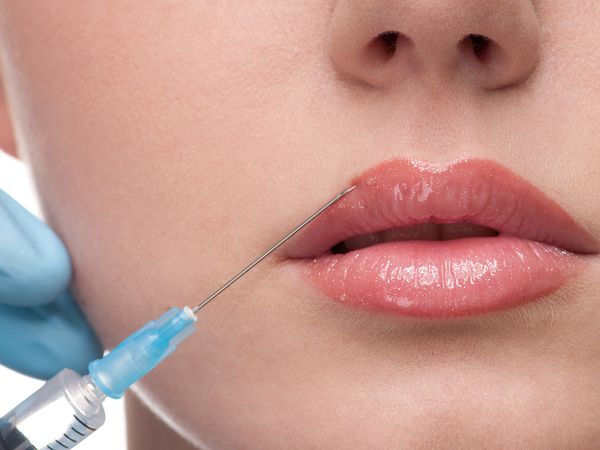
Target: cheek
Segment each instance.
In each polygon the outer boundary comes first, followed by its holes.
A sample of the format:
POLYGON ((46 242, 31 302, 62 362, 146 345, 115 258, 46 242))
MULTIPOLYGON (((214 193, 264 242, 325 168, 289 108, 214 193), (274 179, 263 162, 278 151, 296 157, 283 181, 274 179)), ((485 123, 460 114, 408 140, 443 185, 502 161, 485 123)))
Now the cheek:
POLYGON ((101 14, 89 5, 64 3, 70 15, 57 14, 60 8, 44 8, 35 15, 17 4, 2 3, 5 21, 19 27, 3 27, 8 64, 6 80, 16 105, 15 125, 22 138, 22 150, 31 161, 47 219, 67 243, 74 262, 76 290, 108 347, 131 330, 129 326, 155 316, 170 305, 194 301, 260 249, 295 217, 284 200, 262 201, 271 187, 284 184, 298 193, 302 188, 301 166, 290 162, 304 159, 313 148, 306 135, 290 130, 285 118, 294 117, 293 99, 282 98, 282 92, 294 91, 305 75, 301 69, 317 53, 318 31, 326 23, 325 4, 315 9, 301 2, 281 2, 268 9, 224 2, 208 9, 195 2, 179 2, 177 7, 148 8, 142 15, 138 10, 103 10, 101 14), (235 30, 236 45, 231 46, 231 30, 235 30), (19 59, 16 55, 37 55, 33 58, 19 59), (289 143, 290 136, 294 136, 296 152, 289 143), (34 97, 36 108, 28 107, 34 97))
POLYGON ((292 155, 287 141, 289 133, 275 125, 291 113, 280 95, 304 75, 297 70, 316 54, 317 32, 325 23, 324 4, 315 9, 301 2, 280 2, 264 9, 242 3, 223 2, 207 8, 196 2, 179 2, 177 6, 150 7, 141 14, 137 9, 97 10, 89 5, 62 3, 69 15, 58 14, 60 8, 42 6, 35 16, 19 5, 3 2, 4 25, 2 29, 7 59, 6 79, 16 105, 15 125, 22 138, 22 150, 31 160, 48 221, 67 242, 74 263, 76 290, 107 345, 114 344, 109 336, 124 336, 130 325, 154 316, 170 305, 196 300, 234 267, 252 255, 256 250, 239 242, 256 242, 257 249, 287 221, 284 211, 281 224, 268 219, 270 211, 285 208, 285 203, 258 202, 268 188, 281 180, 291 159, 306 156, 296 152, 292 155), (19 59, 17 55, 37 55, 33 58, 19 59), (37 107, 28 108, 33 97, 37 107), (231 45, 233 29, 236 45, 231 45))

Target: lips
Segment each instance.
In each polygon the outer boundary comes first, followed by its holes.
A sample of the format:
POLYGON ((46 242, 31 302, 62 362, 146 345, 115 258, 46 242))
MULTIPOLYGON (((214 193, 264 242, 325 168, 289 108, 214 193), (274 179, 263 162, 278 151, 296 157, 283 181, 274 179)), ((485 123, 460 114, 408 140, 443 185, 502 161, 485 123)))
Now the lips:
POLYGON ((350 306, 415 317, 434 318, 474 315, 512 307, 534 300, 555 291, 581 270, 586 261, 584 255, 598 253, 598 243, 556 203, 532 185, 502 166, 488 160, 463 160, 449 164, 435 164, 411 160, 391 160, 370 169, 352 181, 356 188, 306 228, 286 249, 295 271, 327 297, 350 306))

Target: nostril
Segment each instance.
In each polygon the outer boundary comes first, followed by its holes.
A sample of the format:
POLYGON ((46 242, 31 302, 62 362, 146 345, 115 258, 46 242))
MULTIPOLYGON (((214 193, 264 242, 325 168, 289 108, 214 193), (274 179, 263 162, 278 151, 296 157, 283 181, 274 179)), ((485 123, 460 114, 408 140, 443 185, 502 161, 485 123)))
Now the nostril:
POLYGON ((459 46, 463 51, 471 53, 479 62, 489 62, 490 58, 490 55, 495 44, 493 40, 483 35, 477 34, 469 34, 463 38, 459 44, 459 46))
POLYGON ((398 32, 391 31, 387 31, 380 34, 375 38, 375 45, 380 45, 387 56, 388 55, 390 57, 394 55, 396 51, 399 34, 398 32))
POLYGON ((409 38, 402 34, 396 31, 384 31, 370 41, 366 49, 366 53, 369 58, 377 61, 384 62, 390 59, 395 55, 398 48, 404 44, 410 42, 409 38))

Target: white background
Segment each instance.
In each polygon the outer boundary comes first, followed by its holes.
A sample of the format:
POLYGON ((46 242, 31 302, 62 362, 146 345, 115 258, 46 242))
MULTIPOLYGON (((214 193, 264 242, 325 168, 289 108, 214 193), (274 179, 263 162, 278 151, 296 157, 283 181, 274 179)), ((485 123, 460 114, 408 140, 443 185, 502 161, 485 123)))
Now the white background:
MULTIPOLYGON (((21 162, 8 156, 0 150, 0 189, 2 189, 39 217, 39 209, 38 204, 29 172, 21 162)), ((126 449, 125 438, 125 421, 123 401, 107 399, 104 404, 107 418, 105 425, 80 444, 76 449, 87 450, 98 450, 102 449, 121 450, 126 449)), ((39 387, 43 382, 23 376, 0 366, 0 417, 11 409, 39 387)), ((55 424, 50 421, 47 427, 56 428, 55 424)), ((65 432, 57 429, 58 436, 65 432)))

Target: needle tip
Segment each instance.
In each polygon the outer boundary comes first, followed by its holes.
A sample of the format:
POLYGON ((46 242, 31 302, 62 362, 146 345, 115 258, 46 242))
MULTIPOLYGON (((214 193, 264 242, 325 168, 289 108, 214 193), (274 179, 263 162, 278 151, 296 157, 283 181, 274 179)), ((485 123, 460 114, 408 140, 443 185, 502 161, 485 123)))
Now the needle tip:
POLYGON ((354 186, 348 187, 342 191, 340 195, 345 195, 347 194, 356 188, 356 185, 352 185, 354 186))

